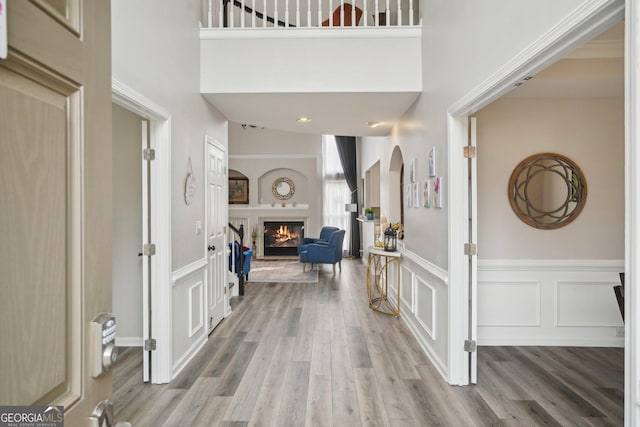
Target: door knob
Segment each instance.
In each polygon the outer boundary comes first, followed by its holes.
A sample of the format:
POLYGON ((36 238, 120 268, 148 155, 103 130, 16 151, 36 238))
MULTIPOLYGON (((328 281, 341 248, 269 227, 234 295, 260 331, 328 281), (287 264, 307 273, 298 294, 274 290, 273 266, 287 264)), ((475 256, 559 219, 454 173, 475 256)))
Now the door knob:
POLYGON ((209 245, 208 247, 208 251, 215 251, 215 249, 216 249, 214 245, 209 245))

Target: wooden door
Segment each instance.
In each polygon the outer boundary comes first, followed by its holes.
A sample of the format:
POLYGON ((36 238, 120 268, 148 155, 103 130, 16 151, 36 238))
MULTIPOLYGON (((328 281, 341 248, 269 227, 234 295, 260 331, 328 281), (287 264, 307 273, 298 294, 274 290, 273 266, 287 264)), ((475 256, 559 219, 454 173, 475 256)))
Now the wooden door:
POLYGON ((227 196, 228 186, 226 168, 226 153, 224 147, 207 137, 206 148, 207 194, 207 246, 208 268, 207 302, 208 326, 209 332, 224 318, 226 301, 226 281, 228 266, 226 243, 227 207, 228 207, 227 196))
POLYGON ((106 0, 21 0, 8 3, 8 58, 0 61, 0 341, 0 405, 64 405, 66 425, 87 425, 88 417, 99 402, 111 397, 111 375, 106 374, 96 379, 90 378, 90 322, 97 314, 111 311, 111 113, 110 2, 106 0))

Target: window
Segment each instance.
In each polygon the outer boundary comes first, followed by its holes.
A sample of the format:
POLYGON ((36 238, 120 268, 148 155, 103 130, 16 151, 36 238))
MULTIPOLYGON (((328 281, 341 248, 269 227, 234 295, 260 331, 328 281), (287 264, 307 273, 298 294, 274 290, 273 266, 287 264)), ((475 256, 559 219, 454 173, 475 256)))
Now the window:
POLYGON ((344 173, 338 153, 334 136, 326 134, 323 138, 323 225, 338 227, 346 231, 343 246, 343 250, 348 250, 350 243, 350 232, 351 214, 345 211, 345 204, 350 203, 351 197, 351 193, 345 180, 344 173))

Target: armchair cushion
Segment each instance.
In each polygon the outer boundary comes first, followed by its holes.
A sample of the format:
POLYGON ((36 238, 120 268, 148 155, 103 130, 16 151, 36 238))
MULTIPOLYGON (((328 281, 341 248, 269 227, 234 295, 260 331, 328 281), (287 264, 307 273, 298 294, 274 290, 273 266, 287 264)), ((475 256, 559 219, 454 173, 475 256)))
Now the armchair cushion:
POLYGON ((330 236, 335 231, 339 230, 339 228, 331 226, 323 226, 321 230, 318 238, 313 238, 309 237, 303 238, 303 243, 297 247, 297 253, 299 254, 305 249, 307 244, 314 243, 320 243, 327 244, 330 236))

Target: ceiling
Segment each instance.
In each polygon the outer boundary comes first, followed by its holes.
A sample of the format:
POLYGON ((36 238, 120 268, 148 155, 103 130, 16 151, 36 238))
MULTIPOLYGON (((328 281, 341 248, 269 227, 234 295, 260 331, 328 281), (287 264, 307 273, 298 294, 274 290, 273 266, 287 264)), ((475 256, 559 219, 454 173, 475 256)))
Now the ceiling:
POLYGON ((219 109, 231 121, 254 126, 293 132, 358 136, 383 136, 388 134, 392 125, 401 117, 419 96, 419 92, 395 92, 375 93, 367 92, 365 93, 288 93, 204 94, 205 98, 219 109), (311 118, 311 122, 303 123, 296 122, 299 117, 311 118), (368 122, 380 122, 377 127, 369 127, 368 122))
POLYGON ((515 88, 504 97, 513 98, 564 98, 597 97, 624 97, 624 23, 620 22, 550 66, 515 88))

